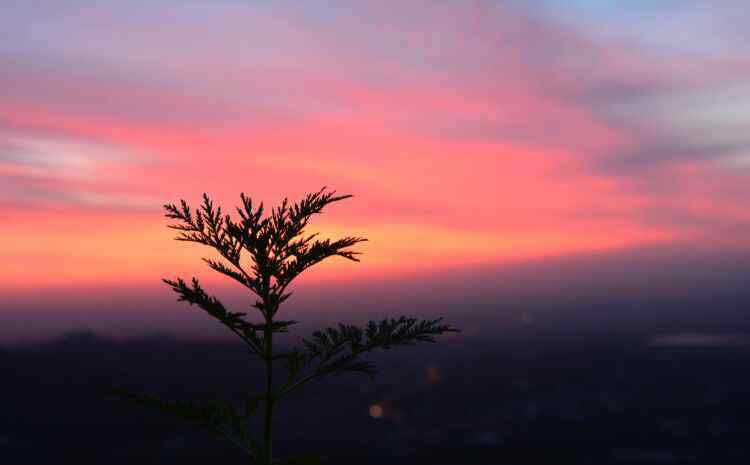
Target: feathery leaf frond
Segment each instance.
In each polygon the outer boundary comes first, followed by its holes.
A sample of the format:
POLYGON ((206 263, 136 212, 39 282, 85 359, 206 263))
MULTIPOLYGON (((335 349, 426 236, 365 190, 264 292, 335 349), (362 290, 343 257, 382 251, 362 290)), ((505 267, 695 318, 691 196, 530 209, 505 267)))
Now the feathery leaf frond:
POLYGON ((245 313, 228 311, 224 305, 215 297, 209 295, 205 292, 196 278, 192 278, 192 282, 189 286, 181 277, 176 280, 163 279, 173 290, 179 296, 178 301, 186 301, 192 305, 196 305, 227 327, 249 345, 253 352, 257 354, 261 354, 263 349, 263 336, 258 334, 259 325, 250 323, 243 319, 245 313))
POLYGON ((356 326, 340 324, 335 328, 330 327, 323 330, 314 332, 311 339, 303 339, 304 349, 296 349, 287 356, 287 368, 289 372, 290 389, 297 386, 295 380, 305 367, 312 363, 316 363, 311 373, 304 377, 305 381, 332 374, 336 375, 348 372, 360 372, 371 376, 375 375, 375 367, 371 363, 359 360, 359 357, 368 352, 378 349, 389 349, 394 346, 415 344, 421 342, 433 343, 438 335, 460 331, 448 325, 442 323, 442 319, 422 320, 402 316, 398 319, 390 318, 379 322, 371 321, 362 328, 356 326))
POLYGON ((110 394, 140 405, 158 410, 162 413, 204 427, 214 433, 225 437, 252 457, 257 456, 259 449, 258 444, 250 437, 248 429, 248 419, 255 411, 247 409, 243 414, 236 410, 232 404, 228 402, 216 400, 208 402, 204 405, 191 401, 166 401, 154 395, 136 393, 121 389, 113 389, 110 394))

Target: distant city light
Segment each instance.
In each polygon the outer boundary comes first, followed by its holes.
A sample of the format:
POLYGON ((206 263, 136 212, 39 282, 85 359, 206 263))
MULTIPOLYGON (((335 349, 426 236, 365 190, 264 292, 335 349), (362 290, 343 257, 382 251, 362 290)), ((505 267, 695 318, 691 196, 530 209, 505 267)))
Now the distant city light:
POLYGON ((442 372, 438 366, 434 364, 429 364, 425 369, 425 378, 429 384, 434 384, 439 383, 442 379, 442 372))
POLYGON ((384 412, 382 407, 378 404, 374 404, 369 407, 369 413, 371 417, 377 419, 382 418, 384 412))

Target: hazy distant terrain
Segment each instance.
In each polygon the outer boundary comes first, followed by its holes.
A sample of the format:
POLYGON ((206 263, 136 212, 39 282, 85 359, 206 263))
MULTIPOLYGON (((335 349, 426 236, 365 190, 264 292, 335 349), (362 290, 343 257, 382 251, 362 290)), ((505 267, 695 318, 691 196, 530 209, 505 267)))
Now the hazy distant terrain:
MULTIPOLYGON (((382 375, 374 386, 366 378, 336 379, 307 387, 279 409, 278 448, 331 453, 328 463, 459 464, 745 464, 750 453, 745 442, 750 430, 750 323, 746 316, 750 290, 746 284, 750 261, 746 256, 677 250, 556 259, 502 268, 447 270, 423 279, 418 277, 343 287, 334 294, 303 286, 292 300, 287 317, 304 321, 285 341, 320 325, 340 321, 355 323, 387 314, 441 315, 465 331, 437 345, 378 355, 382 375), (372 419, 367 411, 374 402, 384 407, 384 418, 372 419)), ((109 387, 124 387, 176 398, 222 393, 238 399, 257 371, 240 347, 198 310, 177 306, 164 288, 155 288, 152 293, 131 296, 125 288, 113 297, 68 299, 81 305, 53 306, 54 295, 41 294, 25 301, 6 299, 2 309, 0 451, 13 464, 75 463, 80 464, 198 464, 219 456, 224 463, 244 463, 222 440, 144 409, 104 395, 109 387), (91 327, 95 329, 50 338, 61 327, 91 327), (175 338, 163 332, 146 338, 137 334, 172 326, 175 338), (101 330, 119 335, 116 339, 99 335, 101 330), (235 366, 247 366, 247 372, 232 372, 235 366)), ((239 309, 245 300, 229 293, 228 303, 239 309)))
MULTIPOLYGON (((301 280, 284 311, 285 318, 302 321, 292 336, 338 322, 358 324, 372 318, 403 314, 426 317, 444 316, 448 322, 462 328, 465 336, 494 337, 520 331, 535 340, 546 339, 548 333, 592 334, 597 337, 630 334, 641 336, 691 332, 715 333, 750 332, 750 321, 747 317, 750 300, 750 253, 708 248, 699 249, 684 246, 665 248, 638 248, 613 252, 571 255, 521 263, 440 269, 430 273, 415 273, 365 281, 320 283, 301 280)), ((0 344, 46 340, 68 331, 84 328, 119 337, 134 337, 154 331, 169 331, 183 337, 202 339, 226 337, 226 330, 197 308, 188 308, 178 302, 158 278, 167 271, 155 274, 150 285, 61 289, 54 292, 9 293, 0 299, 0 344)), ((208 281, 205 287, 233 309, 243 309, 254 300, 234 287, 208 281)))
MULTIPOLYGON (((750 432, 750 374, 750 352, 740 336, 709 339, 687 336, 646 340, 642 338, 547 338, 534 341, 519 334, 496 340, 470 338, 411 350, 405 359, 386 354, 377 358, 383 371, 376 386, 365 378, 337 380, 309 386, 279 411, 279 450, 335 451, 326 463, 463 464, 684 464, 745 464, 750 453, 745 439, 750 432), (367 408, 375 402, 383 406, 385 414, 380 420, 369 417, 367 408)), ((0 425, 0 449, 5 463, 37 465, 49 463, 107 464, 196 464, 219 458, 224 463, 245 463, 222 440, 149 411, 107 397, 104 393, 111 385, 144 390, 176 398, 220 392, 237 399, 255 370, 250 364, 246 373, 232 373, 229 368, 245 362, 242 346, 227 343, 181 342, 162 335, 129 342, 106 341, 83 331, 49 344, 1 349, 0 370, 3 374, 0 425)))

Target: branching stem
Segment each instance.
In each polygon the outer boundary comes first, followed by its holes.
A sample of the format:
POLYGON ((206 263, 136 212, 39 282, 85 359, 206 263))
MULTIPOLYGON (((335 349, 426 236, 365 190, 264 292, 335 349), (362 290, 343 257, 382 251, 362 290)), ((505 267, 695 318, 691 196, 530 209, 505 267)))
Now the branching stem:
POLYGON ((273 405, 275 400, 273 389, 273 318, 270 311, 266 319, 266 328, 264 333, 265 347, 265 353, 264 357, 266 368, 266 388, 264 426, 264 445, 265 457, 267 465, 272 465, 272 427, 273 405))

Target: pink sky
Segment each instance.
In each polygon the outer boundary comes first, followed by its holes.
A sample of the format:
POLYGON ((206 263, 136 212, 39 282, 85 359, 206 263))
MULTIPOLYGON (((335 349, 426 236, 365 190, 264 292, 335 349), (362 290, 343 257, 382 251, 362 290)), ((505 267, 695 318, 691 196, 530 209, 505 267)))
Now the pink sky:
MULTIPOLYGON (((0 292, 17 295, 65 287, 158 285, 161 276, 209 274, 198 259, 205 251, 171 240, 160 205, 183 198, 196 202, 205 190, 227 206, 237 203, 240 191, 273 204, 285 196, 294 198, 325 185, 356 197, 336 206, 313 225, 327 235, 357 234, 368 237, 362 264, 330 263, 310 275, 309 280, 371 278, 648 245, 707 244, 746 248, 750 215, 747 207, 750 154, 746 126, 750 113, 750 60, 734 46, 742 38, 730 35, 710 47, 674 48, 670 37, 642 42, 625 34, 602 34, 598 23, 609 21, 613 31, 630 27, 613 11, 584 12, 573 22, 550 1, 536 9, 511 1, 507 6, 413 3, 396 11, 361 2, 350 8, 293 2, 255 5, 238 2, 179 3, 119 2, 73 7, 61 2, 45 1, 33 8, 14 1, 0 23, 11 38, 0 47, 0 239, 6 245, 0 276, 0 292)), ((643 18, 670 13, 643 5, 643 18)), ((712 33, 720 26, 696 21, 696 26, 712 33)))

